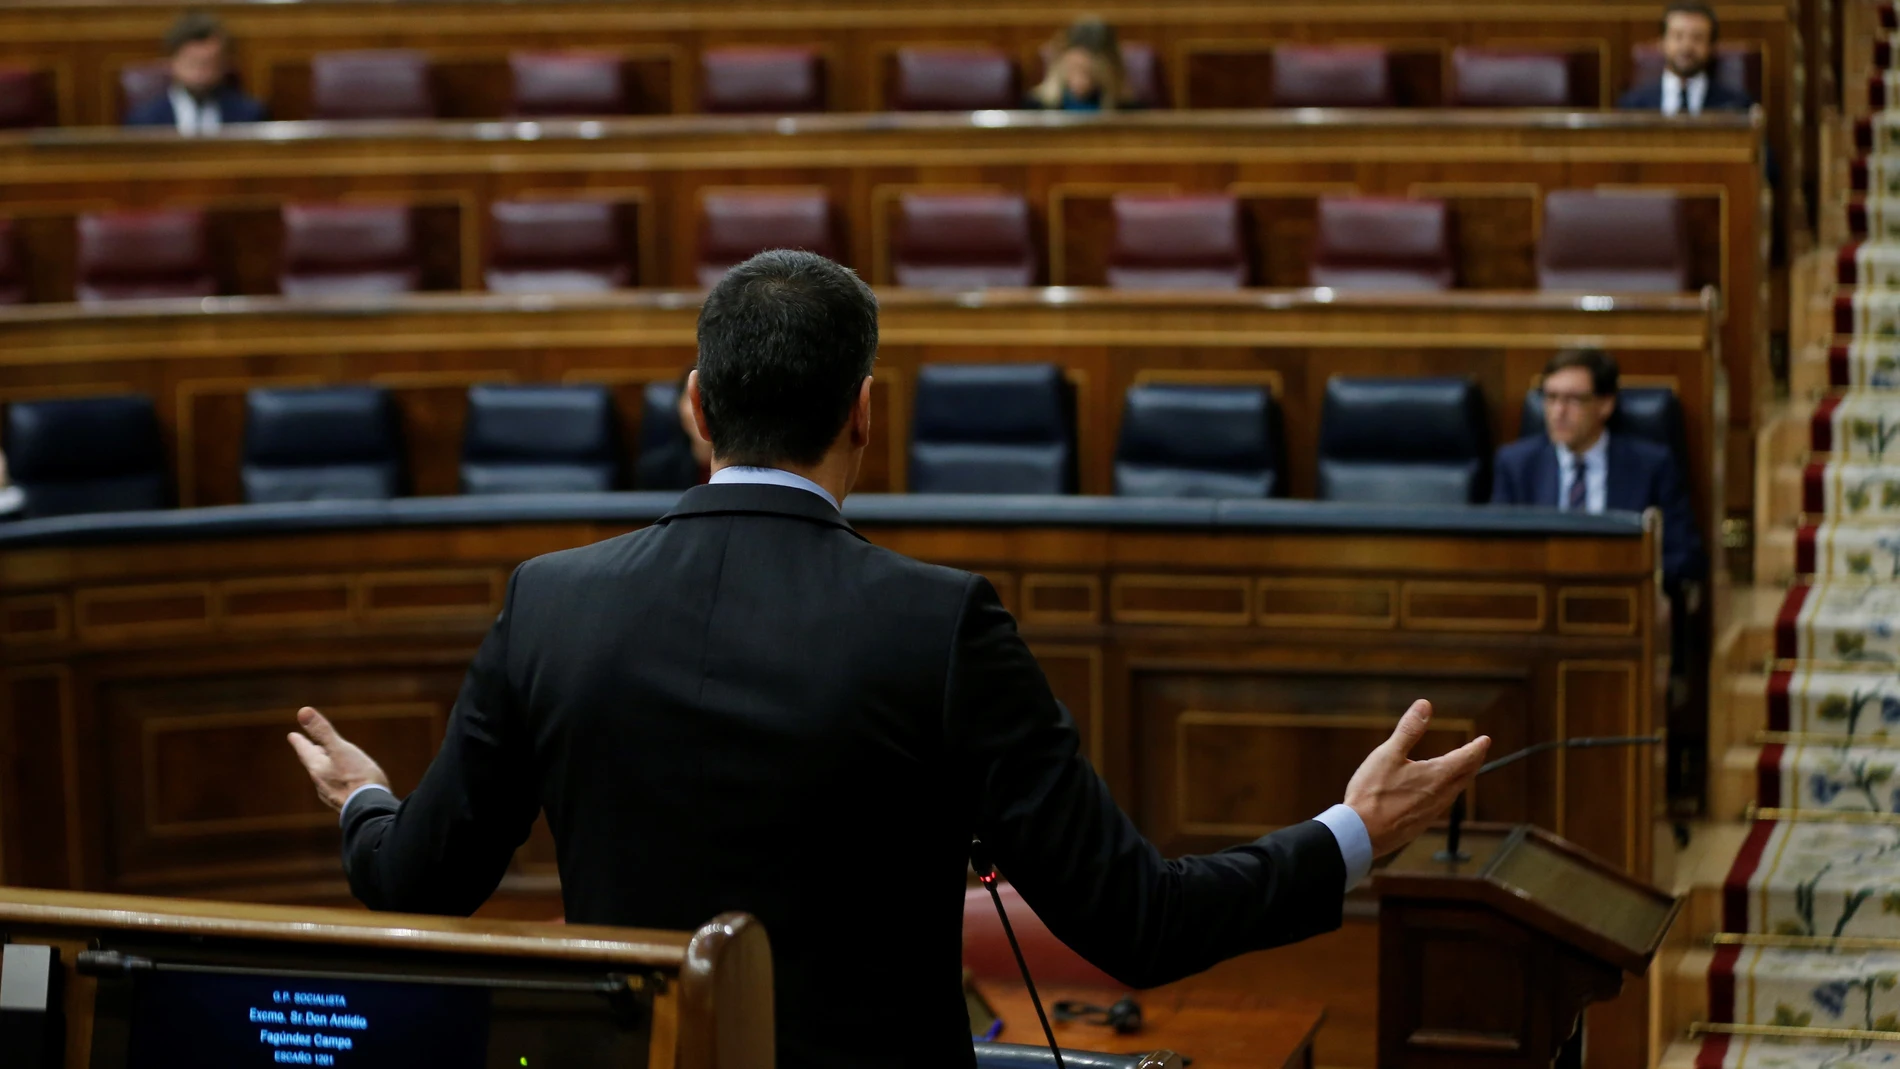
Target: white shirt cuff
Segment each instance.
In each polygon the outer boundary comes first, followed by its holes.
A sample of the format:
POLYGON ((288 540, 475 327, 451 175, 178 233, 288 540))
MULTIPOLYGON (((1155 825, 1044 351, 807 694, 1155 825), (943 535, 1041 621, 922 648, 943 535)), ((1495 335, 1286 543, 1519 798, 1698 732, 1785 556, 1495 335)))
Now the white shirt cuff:
POLYGON ((393 794, 389 788, 380 784, 366 784, 353 790, 347 797, 339 812, 339 824, 343 823, 343 818, 352 803, 360 795, 367 791, 378 790, 393 794))
POLYGON ((1349 891, 1369 875, 1374 857, 1370 837, 1362 818, 1350 807, 1344 804, 1336 804, 1315 818, 1332 832, 1339 845, 1346 868, 1345 890, 1349 891))

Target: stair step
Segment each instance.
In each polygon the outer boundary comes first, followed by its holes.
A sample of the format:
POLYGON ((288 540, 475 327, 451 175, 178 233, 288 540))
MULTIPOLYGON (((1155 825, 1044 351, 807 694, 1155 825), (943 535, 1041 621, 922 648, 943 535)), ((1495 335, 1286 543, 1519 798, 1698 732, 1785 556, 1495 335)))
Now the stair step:
POLYGON ((1847 389, 1870 390, 1900 390, 1900 342, 1854 339, 1806 346, 1790 365, 1791 396, 1804 400, 1827 392, 1847 389))
POLYGON ((1763 666, 1774 658, 1776 622, 1788 595, 1787 588, 1754 586, 1733 588, 1729 598, 1728 623, 1718 643, 1719 664, 1730 674, 1759 672, 1763 666))
POLYGON ((1719 1023, 1900 1032, 1900 950, 1820 950, 1764 946, 1717 946, 1707 967, 1708 1020, 1719 1023))
MULTIPOLYGON (((1838 293, 1834 304, 1834 333, 1862 340, 1900 340, 1900 291, 1886 290, 1855 289, 1838 293)), ((1859 210, 1866 210, 1868 200, 1859 204, 1859 210)), ((1900 198, 1891 202, 1900 207, 1900 198)), ((1850 212, 1856 211, 1855 206, 1850 206, 1850 212)))
POLYGON ((1821 578, 1810 585, 1790 586, 1775 617, 1773 654, 1777 659, 1799 661, 1817 665, 1851 666, 1858 669, 1891 670, 1900 664, 1900 630, 1895 629, 1900 617, 1900 584, 1873 582, 1856 578, 1840 579, 1821 578))
MULTIPOLYGON (((1810 740, 1771 744, 1757 748, 1750 768, 1757 805, 1780 810, 1784 819, 1794 813, 1889 814, 1900 813, 1900 736, 1887 743, 1810 740)), ((1900 728, 1900 698, 1891 705, 1895 726, 1900 728)))
MULTIPOLYGON (((1825 821, 1759 822, 1751 828, 1722 882, 1720 927, 1724 932, 1798 937, 1900 939, 1900 825, 1825 821)), ((1900 962, 1900 949, 1891 952, 1900 962)))
POLYGON ((1774 1038, 1754 1036, 1712 1034, 1678 1039, 1670 1044, 1657 1063, 1658 1069, 1889 1069, 1900 1064, 1900 1043, 1870 1039, 1774 1038))

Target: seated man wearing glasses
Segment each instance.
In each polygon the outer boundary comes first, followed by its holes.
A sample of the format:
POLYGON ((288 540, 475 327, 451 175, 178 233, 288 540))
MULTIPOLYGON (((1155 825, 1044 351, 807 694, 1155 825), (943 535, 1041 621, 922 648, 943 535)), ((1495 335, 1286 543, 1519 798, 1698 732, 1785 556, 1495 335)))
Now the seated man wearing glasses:
POLYGON ((1606 428, 1616 407, 1619 371, 1613 359, 1597 349, 1561 351, 1547 363, 1541 384, 1547 437, 1519 439, 1498 449, 1491 502, 1498 504, 1553 506, 1568 511, 1640 510, 1659 508, 1664 519, 1663 546, 1665 587, 1673 593, 1686 581, 1701 581, 1707 565, 1692 513, 1690 494, 1669 448, 1629 434, 1613 434, 1606 428))

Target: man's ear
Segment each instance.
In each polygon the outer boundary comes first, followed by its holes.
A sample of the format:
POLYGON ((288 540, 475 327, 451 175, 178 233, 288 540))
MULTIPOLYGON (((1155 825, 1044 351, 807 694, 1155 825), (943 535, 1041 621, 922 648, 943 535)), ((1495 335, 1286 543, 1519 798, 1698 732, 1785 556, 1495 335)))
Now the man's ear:
POLYGON ((712 439, 705 413, 699 386, 699 372, 695 369, 689 373, 686 385, 686 391, 689 399, 694 422, 700 436, 710 443, 712 439))
POLYGON ((867 375, 861 384, 859 394, 853 407, 850 421, 851 435, 851 444, 855 447, 864 447, 869 444, 872 422, 872 378, 867 375))

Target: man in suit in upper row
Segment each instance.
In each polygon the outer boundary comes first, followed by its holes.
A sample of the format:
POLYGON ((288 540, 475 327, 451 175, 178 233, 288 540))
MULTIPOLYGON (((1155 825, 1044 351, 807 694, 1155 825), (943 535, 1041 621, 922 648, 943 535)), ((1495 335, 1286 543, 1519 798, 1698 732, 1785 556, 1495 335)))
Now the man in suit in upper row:
POLYGON ((1618 100, 1619 109, 1659 111, 1666 115, 1692 115, 1720 111, 1746 111, 1755 104, 1744 91, 1723 84, 1712 75, 1711 62, 1720 27, 1713 10, 1704 3, 1688 0, 1669 4, 1662 18, 1660 45, 1665 67, 1658 79, 1633 87, 1618 100))
POLYGON ((126 126, 170 126, 185 136, 215 134, 225 124, 264 122, 270 118, 264 105, 238 88, 230 76, 230 39, 221 22, 212 15, 190 11, 179 18, 166 35, 165 44, 170 60, 170 83, 166 92, 136 105, 125 117, 126 126))
POLYGON ((1608 426, 1617 404, 1619 370, 1614 360, 1598 349, 1560 351, 1547 363, 1541 384, 1546 436, 1519 439, 1498 449, 1492 493, 1493 504, 1536 505, 1596 513, 1609 509, 1641 511, 1654 506, 1662 512, 1665 586, 1674 593, 1686 581, 1700 581, 1708 567, 1691 508, 1691 497, 1669 447, 1629 434, 1611 434, 1608 426))

